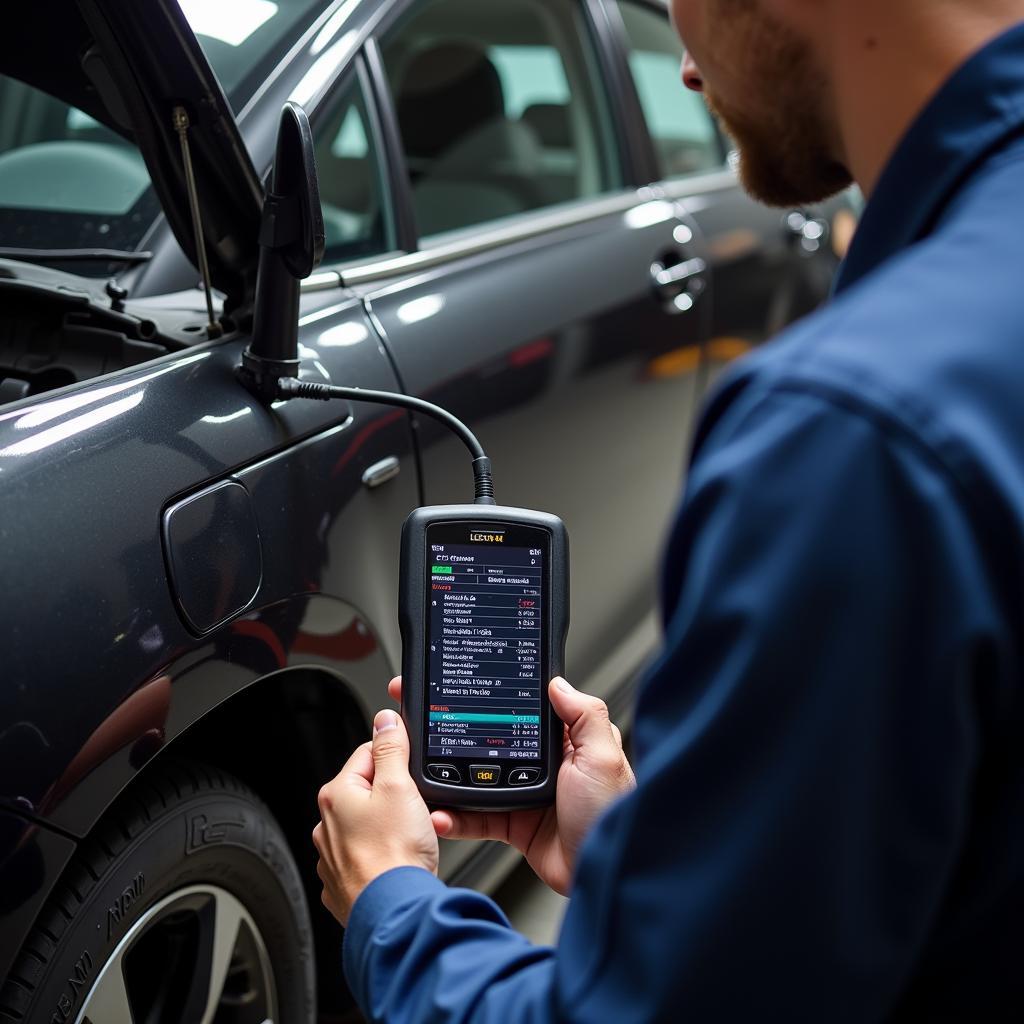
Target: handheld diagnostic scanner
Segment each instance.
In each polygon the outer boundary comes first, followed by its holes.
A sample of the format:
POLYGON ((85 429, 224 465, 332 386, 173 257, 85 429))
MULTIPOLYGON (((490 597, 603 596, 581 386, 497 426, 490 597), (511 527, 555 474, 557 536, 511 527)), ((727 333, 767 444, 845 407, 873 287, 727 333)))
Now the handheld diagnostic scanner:
POLYGON ((507 810, 549 804, 554 798, 556 777, 562 758, 563 725, 548 703, 548 680, 563 672, 568 612, 568 558, 566 530, 557 516, 531 510, 474 504, 416 508, 403 527, 401 555, 400 622, 403 641, 403 714, 411 740, 410 770, 427 802, 441 806, 507 810))

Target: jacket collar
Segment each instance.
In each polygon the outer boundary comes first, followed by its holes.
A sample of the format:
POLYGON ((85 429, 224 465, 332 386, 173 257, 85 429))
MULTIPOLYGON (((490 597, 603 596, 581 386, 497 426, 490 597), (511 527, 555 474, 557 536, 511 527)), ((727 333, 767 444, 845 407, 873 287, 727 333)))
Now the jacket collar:
POLYGON ((835 286, 836 294, 848 288, 893 255, 930 233, 950 200, 1008 136, 1024 128, 1024 22, 993 40, 970 58, 941 87, 909 129, 889 161, 866 208, 835 286))

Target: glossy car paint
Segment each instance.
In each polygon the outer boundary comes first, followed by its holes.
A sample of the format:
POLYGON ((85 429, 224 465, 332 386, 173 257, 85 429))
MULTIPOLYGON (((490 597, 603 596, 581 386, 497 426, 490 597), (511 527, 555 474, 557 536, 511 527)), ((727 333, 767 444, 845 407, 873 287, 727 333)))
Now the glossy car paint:
MULTIPOLYGON (((248 338, 238 335, 0 410, 0 485, 4 494, 2 620, 5 624, 0 716, 0 889, 19 894, 0 905, 1 978, 74 847, 146 762, 177 749, 223 762, 220 744, 202 747, 204 720, 229 747, 256 746, 268 773, 287 778, 298 742, 334 765, 384 697, 384 684, 400 660, 396 607, 399 529, 406 512, 422 501, 466 500, 469 476, 465 452, 435 428, 383 407, 295 402, 265 409, 237 384, 233 372, 248 338), (258 585, 245 607, 205 633, 185 614, 170 575, 163 523, 168 508, 226 483, 244 489, 252 506, 261 560, 258 585), (297 734, 289 715, 242 712, 251 695, 299 691, 321 687, 347 695, 347 722, 320 719, 323 735, 297 734), (399 459, 399 474, 377 488, 363 484, 365 471, 389 456, 399 459)), ((679 488, 688 434, 715 340, 760 341, 773 325, 771 299, 785 275, 814 269, 803 306, 822 299, 832 265, 826 251, 810 259, 785 249, 783 212, 754 208, 728 171, 687 182, 657 183, 634 127, 642 121, 634 95, 622 83, 617 112, 628 184, 603 204, 585 204, 548 229, 476 247, 480 232, 467 232, 465 248, 425 268, 397 263, 323 268, 303 296, 300 338, 304 372, 315 379, 416 393, 446 405, 474 425, 492 456, 501 500, 558 512, 569 524, 575 570, 568 670, 578 684, 616 700, 651 650, 654 574, 663 531, 679 488), (703 292, 686 312, 670 312, 650 281, 653 261, 697 258, 709 263, 703 292), (742 256, 721 243, 736 231, 747 232, 742 256)), ((238 119, 256 168, 268 166, 280 103, 297 97, 315 116, 368 40, 407 3, 350 2, 329 5, 238 119)), ((157 257, 124 278, 139 314, 183 307, 181 318, 202 324, 195 274, 162 222, 144 243, 157 257)), ((216 558, 218 523, 193 529, 197 549, 210 551, 209 606, 240 589, 237 558, 216 558)), ((310 864, 302 815, 314 814, 315 783, 287 799, 305 801, 293 835, 299 863, 310 864)), ((588 2, 613 82, 616 40, 597 2, 588 2)), ((447 873, 475 853, 466 844, 443 853, 447 873)))
MULTIPOLYGON (((335 676, 360 681, 363 698, 379 701, 399 648, 393 602, 400 526, 419 494, 409 421, 396 411, 368 405, 293 403, 267 410, 238 385, 233 373, 246 339, 205 345, 143 368, 103 378, 64 394, 0 411, 0 471, 9 518, 4 525, 5 569, 0 612, 9 629, 0 702, 0 783, 3 806, 81 837, 140 767, 211 709, 260 679, 291 665, 321 665, 335 676), (160 525, 165 508, 183 497, 232 479, 250 494, 258 525, 263 567, 258 590, 242 615, 205 635, 197 635, 180 614, 166 568, 160 525), (372 491, 361 482, 365 470, 388 455, 399 458, 400 474, 372 491), (143 713, 128 703, 154 686, 164 694, 143 713)), ((396 377, 358 301, 341 294, 307 298, 300 337, 304 355, 322 374, 372 388, 395 389, 396 377)), ((230 585, 224 560, 211 565, 207 585, 211 590, 230 585)), ((6 923, 0 930, 4 943, 21 940, 6 923)))
MULTIPOLYGON (((693 317, 666 312, 653 293, 650 267, 659 258, 684 259, 672 233, 680 223, 672 203, 634 195, 632 206, 576 225, 365 290, 406 386, 471 422, 492 459, 500 501, 554 511, 566 522, 573 546, 572 617, 567 656, 570 673, 583 685, 651 608, 651 570, 681 478, 688 427, 696 398, 694 373, 656 374, 651 366, 667 353, 691 348, 694 368, 701 338, 699 310, 693 317), (437 359, 441 339, 455 359, 437 359)), ((465 492, 464 458, 457 442, 426 423, 420 433, 426 500, 430 505, 460 500, 465 492)))

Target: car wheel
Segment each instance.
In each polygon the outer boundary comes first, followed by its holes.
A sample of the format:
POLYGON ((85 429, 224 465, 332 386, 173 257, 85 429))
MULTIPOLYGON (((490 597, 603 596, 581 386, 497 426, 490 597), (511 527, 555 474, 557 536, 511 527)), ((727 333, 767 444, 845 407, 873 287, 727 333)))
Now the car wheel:
POLYGON ((309 915, 299 874, 282 834, 270 812, 249 789, 229 775, 195 762, 156 764, 131 785, 81 845, 44 908, 0 994, 0 1020, 105 1024, 180 1024, 261 1024, 265 1021, 312 1024, 315 1017, 314 960, 309 915))

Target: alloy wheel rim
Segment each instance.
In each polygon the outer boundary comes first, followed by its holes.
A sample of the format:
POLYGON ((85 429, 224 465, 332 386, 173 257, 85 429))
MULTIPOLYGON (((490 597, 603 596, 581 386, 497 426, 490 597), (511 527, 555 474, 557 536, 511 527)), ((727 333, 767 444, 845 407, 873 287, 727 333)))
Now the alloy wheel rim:
POLYGON ((183 1024, 273 1024, 277 1017, 277 1000, 273 973, 265 942, 251 915, 235 895, 216 885, 200 884, 177 890, 154 904, 133 924, 107 959, 85 998, 74 1024, 140 1024, 179 1021, 183 1024))

